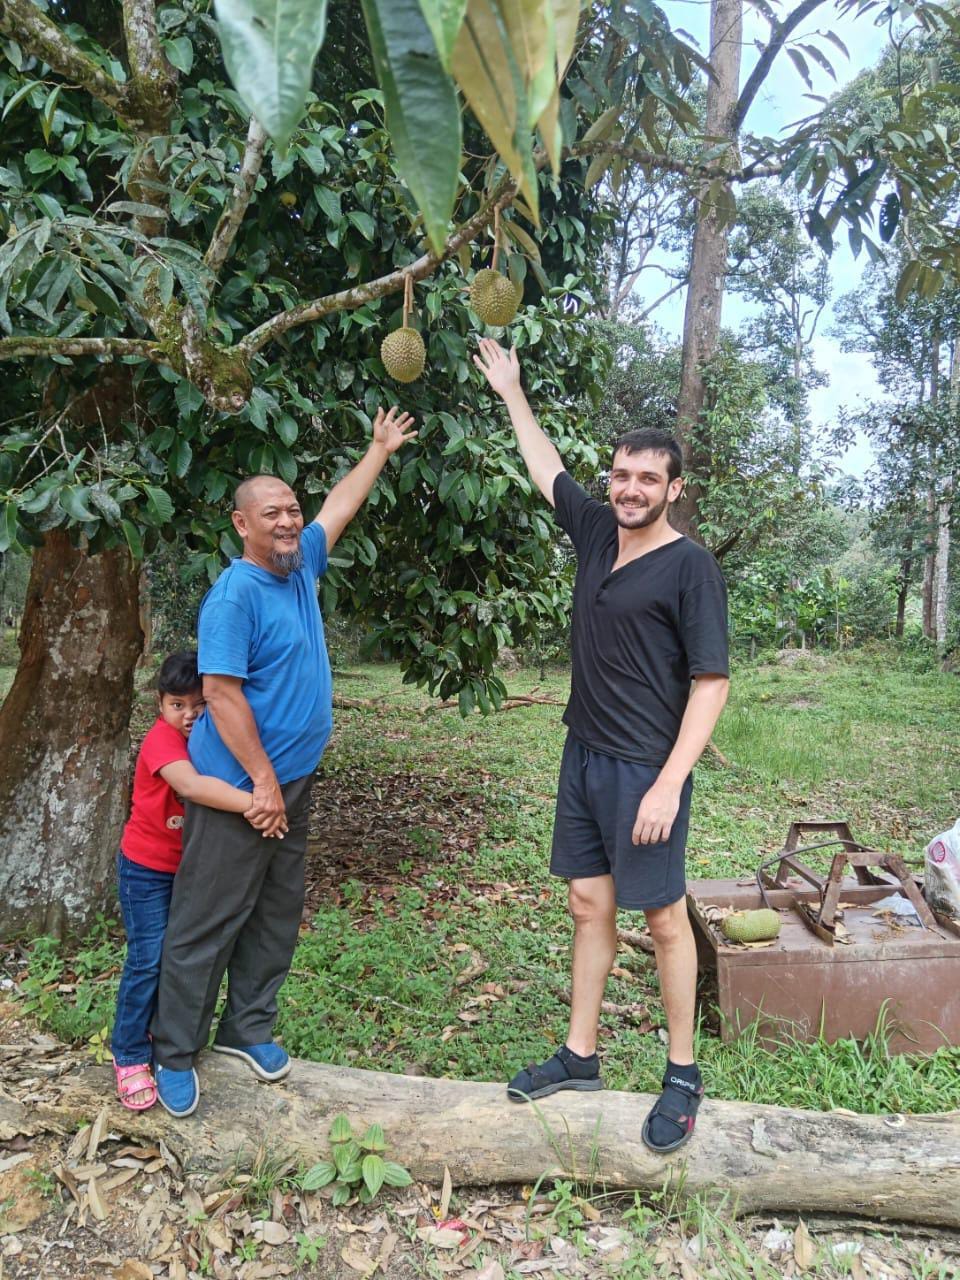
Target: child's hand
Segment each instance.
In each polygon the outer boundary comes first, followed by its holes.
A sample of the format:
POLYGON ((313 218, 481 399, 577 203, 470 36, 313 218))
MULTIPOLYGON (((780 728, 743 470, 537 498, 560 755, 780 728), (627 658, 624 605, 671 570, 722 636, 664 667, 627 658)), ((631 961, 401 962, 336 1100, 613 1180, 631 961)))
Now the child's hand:
MULTIPOLYGON (((268 820, 261 816, 256 821, 251 815, 260 813, 254 805, 241 815, 257 829, 262 829, 262 826, 266 824, 268 820)), ((263 831, 264 838, 274 838, 283 839, 285 834, 288 830, 288 824, 285 815, 281 820, 277 830, 270 832, 263 831)))

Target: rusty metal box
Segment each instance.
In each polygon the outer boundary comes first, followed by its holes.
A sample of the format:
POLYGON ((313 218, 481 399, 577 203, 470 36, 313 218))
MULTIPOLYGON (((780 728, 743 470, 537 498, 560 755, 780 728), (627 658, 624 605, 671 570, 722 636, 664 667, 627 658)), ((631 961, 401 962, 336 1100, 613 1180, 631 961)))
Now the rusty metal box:
POLYGON ((688 901, 701 966, 716 969, 723 1039, 729 1041, 759 1017, 761 1037, 769 1043, 791 1036, 810 1041, 822 1033, 827 1042, 846 1037, 863 1039, 875 1029, 883 1013, 892 1052, 932 1052, 944 1045, 960 1045, 960 938, 953 923, 938 915, 935 928, 910 927, 874 913, 875 904, 899 889, 896 883, 869 883, 850 877, 838 881, 845 941, 829 942, 812 930, 809 920, 823 895, 810 885, 789 882, 765 889, 766 904, 758 884, 724 880, 701 880, 688 885, 688 901), (750 910, 767 904, 777 910, 782 920, 779 939, 761 948, 729 943, 711 917, 710 907, 750 910))

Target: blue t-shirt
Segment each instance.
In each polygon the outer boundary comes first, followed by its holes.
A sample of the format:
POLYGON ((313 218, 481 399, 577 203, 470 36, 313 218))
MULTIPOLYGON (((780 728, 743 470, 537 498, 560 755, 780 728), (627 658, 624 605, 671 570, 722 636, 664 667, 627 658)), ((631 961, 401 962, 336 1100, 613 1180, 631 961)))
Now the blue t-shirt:
MULTIPOLYGON (((284 577, 236 558, 205 595, 198 618, 198 665, 201 674, 240 677, 256 723, 260 740, 281 784, 311 774, 318 764, 332 729, 332 683, 315 583, 328 567, 324 527, 314 522, 304 529, 301 539, 304 567, 284 577)), ((199 773, 221 779, 237 787, 252 790, 252 780, 221 739, 209 710, 196 721, 188 741, 190 759, 199 773)))

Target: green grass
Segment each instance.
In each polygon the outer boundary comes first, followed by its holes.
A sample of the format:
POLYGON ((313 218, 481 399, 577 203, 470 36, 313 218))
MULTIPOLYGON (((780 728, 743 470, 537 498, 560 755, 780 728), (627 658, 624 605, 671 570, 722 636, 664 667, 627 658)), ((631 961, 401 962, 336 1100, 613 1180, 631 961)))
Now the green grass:
MULTIPOLYGON (((477 1079, 502 1079, 561 1040, 566 1024, 570 931, 563 884, 547 875, 555 780, 564 734, 558 705, 532 705, 466 721, 403 685, 394 667, 363 665, 334 679, 340 695, 366 704, 337 711, 337 730, 317 787, 374 779, 371 805, 390 788, 428 780, 435 795, 456 792, 482 817, 466 847, 443 854, 441 836, 459 814, 415 809, 402 836, 419 854, 415 865, 403 861, 395 893, 355 881, 340 887, 339 901, 323 901, 302 939, 281 996, 279 1030, 292 1053, 333 1063, 477 1079)), ((689 878, 741 876, 781 845, 790 819, 844 817, 860 840, 920 862, 924 844, 960 811, 960 744, 955 733, 960 697, 955 677, 925 671, 891 649, 738 668, 715 742, 730 766, 708 753, 697 770, 688 862, 689 878)), ((882 1031, 864 1044, 786 1043, 770 1054, 749 1035, 727 1046, 705 1028, 697 1052, 712 1096, 821 1108, 928 1113, 960 1106, 960 1049, 943 1049, 930 1058, 888 1055, 882 1031)), ((45 943, 34 948, 30 999, 47 1024, 66 1038, 85 1039, 109 1021, 117 958, 116 943, 105 936, 63 959, 45 943), (55 991, 65 977, 77 983, 75 994, 55 991)), ((663 1047, 656 1034, 621 1020, 606 1020, 601 1045, 606 1080, 611 1087, 653 1090, 663 1070, 663 1047)), ((647 1002, 656 1023, 661 1013, 652 962, 639 954, 624 962, 635 976, 610 980, 610 999, 647 1002)), ((567 672, 557 671, 541 683, 525 671, 507 678, 510 691, 563 700, 569 686, 567 672)))

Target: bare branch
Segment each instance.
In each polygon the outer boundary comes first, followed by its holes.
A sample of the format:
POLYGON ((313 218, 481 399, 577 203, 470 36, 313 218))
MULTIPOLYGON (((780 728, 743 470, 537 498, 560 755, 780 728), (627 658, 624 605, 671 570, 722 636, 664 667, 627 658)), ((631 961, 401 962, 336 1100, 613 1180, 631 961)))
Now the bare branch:
POLYGON ((601 154, 618 155, 635 163, 662 171, 708 180, 720 179, 726 182, 743 182, 779 174, 783 165, 760 164, 756 162, 744 167, 730 170, 712 165, 705 165, 673 158, 624 143, 607 140, 575 143, 569 148, 567 154, 579 157, 601 154))
POLYGON ((157 364, 169 364, 168 358, 155 342, 148 340, 108 337, 66 338, 38 336, 25 336, 0 339, 0 360, 59 355, 72 356, 105 356, 111 358, 131 355, 146 359, 157 364))
POLYGON ((735 107, 730 131, 732 136, 737 135, 745 120, 746 116, 776 57, 791 34, 825 0, 802 0, 804 1, 781 22, 776 22, 772 29, 770 41, 764 49, 742 91, 735 107))
POLYGON ((375 280, 304 303, 276 315, 253 330, 239 343, 237 349, 248 357, 288 330, 307 324, 334 312, 357 308, 369 302, 402 290, 407 274, 417 281, 430 277, 443 262, 454 256, 460 247, 471 241, 493 221, 495 206, 505 207, 511 203, 516 193, 516 183, 506 177, 497 186, 478 211, 447 240, 441 253, 428 252, 410 264, 375 280))
POLYGON ((686 276, 678 281, 668 290, 656 299, 643 310, 639 317, 640 322, 646 320, 658 306, 686 286, 688 282, 686 276))
POLYGON ((205 265, 215 274, 219 272, 228 254, 252 197, 261 166, 267 134, 257 119, 251 115, 243 159, 234 189, 219 219, 204 258, 205 265))
POLYGON ((137 112, 131 97, 130 87, 117 81, 88 57, 30 0, 0 0, 0 33, 13 39, 23 48, 49 65, 55 72, 80 85, 124 120, 133 125, 137 112))

